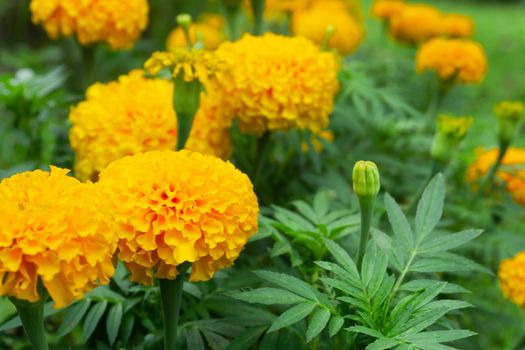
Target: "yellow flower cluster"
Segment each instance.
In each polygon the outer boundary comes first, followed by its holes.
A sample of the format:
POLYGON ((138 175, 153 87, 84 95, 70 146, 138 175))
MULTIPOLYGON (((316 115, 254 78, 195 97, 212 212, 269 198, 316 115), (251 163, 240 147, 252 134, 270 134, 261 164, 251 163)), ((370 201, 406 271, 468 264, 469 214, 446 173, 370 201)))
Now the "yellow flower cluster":
POLYGON ((149 9, 147 0, 129 0, 125 1, 115 0, 31 0, 30 7, 32 15, 32 21, 36 24, 42 24, 50 37, 55 39, 61 36, 68 37, 75 34, 80 44, 90 44, 98 42, 104 42, 114 49, 130 48, 147 26, 149 9))
POLYGON ((223 97, 221 106, 226 114, 238 118, 240 129, 244 132, 260 134, 267 130, 283 130, 291 128, 311 129, 314 133, 321 131, 328 123, 328 119, 333 107, 335 95, 339 87, 337 76, 339 62, 334 54, 320 51, 311 41, 301 37, 290 38, 269 33, 261 37, 246 35, 240 40, 234 43, 226 42, 219 47, 217 53, 226 64, 228 74, 222 74, 218 80, 219 88, 223 97))
POLYGON ((416 68, 418 72, 429 70, 434 70, 442 81, 448 81, 452 80, 463 83, 478 83, 482 81, 486 72, 488 64, 483 48, 476 42, 468 40, 457 39, 435 38, 423 44, 418 51, 416 58, 416 68))
POLYGON ((223 64, 214 53, 198 49, 193 49, 189 50, 184 48, 176 47, 169 52, 159 51, 154 53, 146 62, 144 66, 145 70, 152 75, 156 75, 164 69, 169 69, 172 73, 173 77, 176 78, 181 74, 182 78, 187 82, 197 80, 206 86, 209 82, 211 77, 215 77, 222 68, 223 64))
POLYGON ((474 120, 473 117, 468 116, 466 117, 457 117, 445 115, 439 115, 437 123, 438 132, 442 134, 448 138, 459 140, 463 139, 466 135, 468 131, 474 120))
POLYGON ((494 112, 498 118, 507 119, 513 121, 519 120, 522 116, 524 110, 524 106, 521 102, 517 101, 501 101, 494 106, 494 112))
POLYGON ((119 257, 132 274, 132 280, 145 284, 152 284, 152 278, 173 279, 177 276, 177 266, 185 262, 192 262, 191 281, 209 280, 217 270, 232 265, 250 236, 258 230, 258 204, 249 178, 229 163, 214 157, 183 150, 178 152, 168 151, 155 151, 126 157, 111 164, 101 173, 99 184, 109 203, 113 219, 119 227, 119 257))
MULTIPOLYGON (((122 76, 116 81, 105 84, 97 83, 88 89, 86 99, 71 110, 69 117, 72 124, 70 132, 70 143, 76 154, 75 174, 79 179, 96 181, 99 173, 112 162, 125 156, 152 150, 174 150, 177 143, 177 119, 173 107, 173 83, 160 79, 146 79, 141 70, 135 70, 126 75, 122 76)), ((226 158, 231 154, 231 142, 228 131, 231 119, 223 118, 223 114, 203 97, 201 110, 197 113, 187 146, 189 149, 226 158)))
POLYGON ((404 0, 377 0, 373 4, 371 9, 372 15, 376 17, 385 21, 389 21, 395 16, 399 15, 403 10, 406 5, 404 0))
POLYGON ((504 296, 525 310, 525 252, 521 252, 509 259, 506 259, 501 262, 498 273, 500 283, 500 287, 504 296))
POLYGON ((0 295, 6 295, 36 303, 41 297, 37 291, 37 284, 40 279, 58 308, 66 306, 75 300, 81 299, 84 293, 101 284, 107 284, 114 271, 111 257, 116 248, 117 238, 109 223, 105 210, 100 208, 102 198, 93 184, 83 184, 71 177, 67 176, 68 170, 51 167, 51 172, 46 172, 39 170, 21 173, 0 181, 0 295))
MULTIPOLYGON (((190 39, 195 46, 207 50, 214 50, 225 40, 224 31, 224 21, 221 16, 214 15, 210 15, 205 17, 202 22, 192 23, 189 28, 190 39)), ((168 51, 172 51, 178 48, 182 48, 187 47, 186 37, 183 29, 180 26, 171 31, 168 37, 166 45, 168 51)))
POLYGON ((389 27, 389 31, 392 37, 401 42, 412 44, 417 44, 425 41, 440 34, 441 15, 439 11, 433 7, 427 5, 420 4, 416 5, 404 6, 402 11, 390 18, 389 27))
POLYGON ((364 29, 362 25, 356 21, 344 7, 340 8, 334 4, 334 8, 321 3, 303 10, 295 12, 292 18, 292 31, 295 35, 304 36, 319 45, 324 44, 327 34, 327 28, 332 28, 334 31, 328 43, 328 47, 338 50, 342 54, 348 54, 353 52, 362 40, 364 33, 364 29))
MULTIPOLYGON (((502 168, 497 172, 496 177, 505 183, 506 189, 512 196, 516 202, 525 205, 525 148, 509 148, 502 161, 502 168), (520 167, 517 169, 512 169, 512 167, 520 167)), ((479 150, 477 158, 469 167, 467 174, 467 179, 473 183, 485 176, 495 163, 499 153, 498 148, 486 151, 479 150)))

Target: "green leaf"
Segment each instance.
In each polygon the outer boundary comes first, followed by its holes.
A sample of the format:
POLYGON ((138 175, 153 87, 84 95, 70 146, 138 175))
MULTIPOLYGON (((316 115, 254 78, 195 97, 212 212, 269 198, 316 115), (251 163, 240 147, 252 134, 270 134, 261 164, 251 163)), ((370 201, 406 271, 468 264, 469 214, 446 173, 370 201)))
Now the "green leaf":
MULTIPOLYGON (((21 320, 18 315, 14 317, 0 326, 0 332, 8 330, 22 326, 21 320)), ((46 318, 64 310, 59 309, 55 309, 53 306, 54 302, 49 302, 44 305, 44 318, 46 318)), ((7 301, 11 304, 12 306, 11 302, 7 301)), ((16 308, 15 311, 16 313, 16 308)))
POLYGON ((403 340, 413 343, 417 343, 418 347, 425 348, 425 345, 430 344, 448 342, 466 338, 477 334, 473 332, 468 330, 445 330, 441 331, 431 331, 423 332, 402 337, 403 340))
POLYGON ((316 308, 316 304, 308 302, 299 304, 289 309, 279 316, 272 324, 268 332, 272 332, 291 325, 296 323, 305 318, 316 308))
POLYGON ((346 270, 351 274, 351 278, 355 280, 361 280, 356 266, 353 260, 343 248, 339 245, 331 240, 325 239, 324 242, 327 248, 338 263, 346 270))
POLYGON ((86 318, 84 322, 83 331, 82 343, 85 343, 89 338, 96 328, 105 311, 107 307, 108 303, 107 301, 102 301, 95 304, 90 310, 87 314, 86 318))
POLYGON ((392 197, 387 193, 386 193, 384 197, 385 207, 387 211, 387 215, 395 237, 400 247, 407 251, 411 251, 414 246, 414 236, 411 228, 406 217, 400 207, 392 197))
POLYGON ((279 333, 277 332, 274 332, 270 333, 266 333, 262 339, 260 344, 259 345, 258 350, 273 350, 277 349, 277 345, 279 338, 279 333))
POLYGON ((471 260, 455 254, 446 252, 443 252, 438 255, 424 258, 419 260, 410 267, 410 271, 417 272, 450 272, 473 271, 477 271, 489 274, 493 274, 490 270, 471 260))
POLYGON ((120 335, 120 340, 121 340, 123 344, 127 344, 133 330, 135 319, 135 315, 131 312, 129 312, 124 314, 120 331, 121 337, 120 335))
POLYGON ((386 273, 388 262, 386 255, 380 252, 375 249, 369 249, 365 255, 363 261, 362 272, 362 276, 363 282, 367 289, 367 295, 369 299, 373 298, 373 297, 380 287, 386 273))
POLYGON ((317 223, 319 221, 317 215, 313 209, 307 204, 305 202, 299 201, 295 201, 291 203, 298 209, 298 210, 302 215, 313 223, 317 223))
POLYGON ((224 350, 228 344, 229 343, 227 339, 223 337, 222 336, 212 332, 211 331, 203 330, 202 333, 208 344, 213 350, 224 350))
POLYGON ((455 248, 464 244, 474 239, 480 235, 484 231, 480 230, 468 230, 453 234, 448 234, 441 236, 435 237, 431 239, 424 241, 421 245, 419 249, 419 253, 435 253, 449 250, 455 248))
POLYGON ((393 339, 387 338, 380 338, 375 341, 367 346, 365 350, 383 350, 390 349, 398 345, 400 343, 399 342, 393 339))
POLYGON ((384 336, 381 332, 377 331, 377 330, 362 326, 353 326, 345 329, 351 332, 364 334, 375 338, 383 338, 384 336))
POLYGON ((317 218, 321 218, 325 217, 328 212, 330 208, 330 201, 328 195, 326 191, 319 191, 315 196, 314 198, 313 205, 314 210, 316 214, 317 218))
MULTIPOLYGON (((427 288, 431 285, 435 284, 437 280, 425 279, 420 279, 418 280, 413 280, 401 285, 399 289, 403 291, 407 291, 414 292, 422 290, 427 288)), ((468 290, 458 285, 450 283, 447 284, 440 293, 442 294, 465 293, 470 293, 468 290)))
POLYGON ((123 313, 123 306, 121 303, 117 303, 110 308, 106 322, 106 328, 108 337, 109 345, 113 345, 117 337, 120 326, 121 326, 123 313))
POLYGON ((236 299, 251 303, 258 303, 266 305, 279 304, 294 304, 307 301, 308 300, 296 294, 290 292, 286 290, 274 288, 261 288, 253 290, 229 294, 236 299))
POLYGON ((325 308, 318 308, 313 314, 308 326, 306 333, 306 339, 307 343, 308 343, 321 332, 325 328, 329 321, 331 316, 330 311, 325 308))
POLYGON ((445 195, 445 186, 443 176, 439 174, 433 178, 426 188, 418 204, 415 222, 416 229, 418 238, 421 239, 429 235, 441 218, 443 210, 445 195))
POLYGON ((62 337, 71 332, 79 323, 88 310, 92 300, 87 299, 83 299, 83 300, 67 308, 65 312, 65 316, 63 321, 57 331, 57 336, 62 337))
POLYGON ((187 349, 196 350, 205 350, 205 348, 204 341, 200 332, 195 328, 190 328, 186 333, 186 341, 187 349))
POLYGON ((256 344, 259 338, 264 332, 266 329, 266 327, 259 327, 255 328, 250 328, 244 331, 235 337, 229 344, 224 350, 244 350, 249 349, 256 344))
POLYGON ((254 273, 261 278, 277 285, 301 296, 310 300, 317 300, 316 292, 314 288, 308 284, 297 278, 283 273, 259 270, 254 273))
POLYGON ((331 319, 328 326, 329 332, 329 336, 332 337, 336 335, 344 325, 344 318, 338 315, 334 315, 331 319))

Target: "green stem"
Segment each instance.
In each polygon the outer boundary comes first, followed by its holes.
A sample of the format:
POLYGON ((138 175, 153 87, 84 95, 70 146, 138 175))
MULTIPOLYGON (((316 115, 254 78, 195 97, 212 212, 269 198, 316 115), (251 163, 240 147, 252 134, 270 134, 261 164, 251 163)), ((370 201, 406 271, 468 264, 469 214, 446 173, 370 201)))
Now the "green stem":
POLYGON ((184 149, 186 143, 191 131, 193 120, 193 116, 190 116, 179 113, 178 116, 178 120, 177 143, 177 151, 184 149))
POLYGON ((164 329, 164 350, 175 350, 176 348, 177 328, 179 319, 185 273, 188 268, 189 268, 190 264, 186 262, 178 266, 179 274, 176 279, 171 280, 167 279, 160 279, 159 283, 163 313, 164 329))
POLYGON ((258 182, 260 176, 262 165, 266 158, 267 153, 268 153, 270 134, 268 131, 265 131, 263 135, 257 139, 256 151, 255 160, 253 165, 252 176, 252 180, 255 188, 257 188, 258 182))
POLYGON ((46 339, 44 324, 44 309, 45 301, 40 301, 33 304, 23 301, 17 300, 12 298, 11 301, 15 306, 18 312, 18 314, 22 322, 23 327, 30 342, 34 350, 49 350, 46 339))
POLYGON ((241 34, 240 17, 240 5, 232 5, 224 4, 225 15, 229 29, 230 35, 230 40, 235 41, 239 39, 241 34))
POLYGON ((501 165, 510 145, 508 142, 500 142, 500 146, 497 159, 487 175, 482 181, 480 185, 476 199, 481 198, 486 191, 490 191, 493 186, 496 174, 501 165))
POLYGON ((370 227, 372 218, 374 201, 375 197, 359 197, 360 210, 361 214, 361 231, 359 247, 357 259, 357 266, 359 270, 361 267, 363 258, 365 254, 366 249, 369 238, 370 227))
POLYGON ((251 4, 254 17, 254 25, 253 34, 257 36, 261 35, 263 32, 264 19, 263 17, 265 6, 265 0, 251 0, 251 4))
POLYGON ((81 46, 80 45, 81 50, 82 60, 84 76, 83 78, 84 84, 83 88, 86 89, 93 83, 93 76, 96 59, 96 45, 81 46))

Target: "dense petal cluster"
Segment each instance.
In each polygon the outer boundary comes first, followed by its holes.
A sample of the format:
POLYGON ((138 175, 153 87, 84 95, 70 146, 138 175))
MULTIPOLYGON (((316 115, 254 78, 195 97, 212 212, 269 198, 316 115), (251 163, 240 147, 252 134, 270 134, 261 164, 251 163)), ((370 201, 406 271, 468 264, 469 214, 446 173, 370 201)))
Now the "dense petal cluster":
MULTIPOLYGON (((225 40, 224 31, 224 22, 222 18, 223 17, 211 15, 204 18, 203 22, 194 23, 189 26, 189 34, 191 42, 197 47, 207 50, 214 50, 225 40)), ((176 48, 183 48, 187 46, 186 36, 183 29, 179 26, 170 32, 166 44, 168 51, 172 51, 176 48)))
POLYGON ((122 49, 130 47, 138 38, 147 25, 149 8, 147 0, 129 0, 125 1, 117 0, 31 0, 30 8, 32 15, 32 21, 36 24, 42 24, 49 36, 54 39, 60 36, 68 37, 75 34, 80 44, 89 44, 99 42, 104 42, 114 49, 122 49))
MULTIPOLYGON (((495 176, 505 183, 506 189, 513 197, 516 202, 525 205, 525 148, 509 148, 502 161, 502 166, 495 176)), ((487 174, 494 164, 498 156, 499 151, 498 148, 486 151, 482 150, 478 151, 477 159, 470 165, 467 173, 467 177, 470 182, 475 182, 487 174)))
POLYGON ((108 283, 114 271, 112 256, 117 244, 117 238, 109 223, 106 212, 100 205, 102 198, 93 184, 83 184, 71 177, 67 176, 68 170, 51 167, 50 173, 39 170, 17 174, 0 182, 0 281, 0 295, 5 295, 32 302, 38 301, 41 297, 36 290, 39 278, 58 308, 66 306, 75 300, 81 299, 84 293, 99 285, 108 283))
POLYGON ((501 262, 498 273, 500 287, 504 296, 525 310, 525 252, 521 252, 509 259, 506 259, 501 262))
POLYGON ((101 173, 99 185, 106 196, 119 229, 119 257, 131 272, 133 281, 151 285, 152 278, 173 279, 177 274, 177 266, 185 262, 192 263, 191 281, 209 280, 217 270, 232 265, 250 236, 257 231, 258 203, 249 178, 229 163, 214 157, 184 150, 179 152, 167 151, 155 151, 126 157, 113 163, 101 173))
POLYGON ((405 5, 400 12, 391 17, 389 24, 389 31, 392 37, 398 41, 413 44, 417 44, 423 42, 440 34, 441 30, 442 17, 440 13, 436 8, 426 5, 419 4, 417 5, 405 5))
POLYGON ((340 9, 337 7, 331 8, 322 4, 317 6, 313 6, 307 9, 294 13, 292 20, 292 30, 295 35, 303 36, 311 40, 317 44, 322 45, 326 39, 327 33, 327 28, 333 28, 334 32, 328 42, 328 47, 336 49, 343 54, 348 54, 354 51, 361 41, 364 34, 364 29, 361 24, 356 21, 344 7, 340 9))
POLYGON ((450 37, 462 38, 466 38, 471 37, 474 31, 474 24, 470 17, 464 15, 456 14, 449 14, 444 16, 442 20, 440 34, 450 37))
POLYGON ((217 52, 228 68, 218 79, 219 88, 224 98, 221 105, 227 114, 238 118, 241 131, 259 134, 267 130, 284 130, 290 128, 306 128, 316 132, 321 131, 328 123, 329 116, 333 108, 334 98, 339 86, 337 75, 339 63, 335 55, 327 52, 322 52, 308 39, 300 37, 291 38, 268 33, 261 37, 246 35, 240 40, 234 43, 228 42, 221 45, 217 52))
POLYGON ((395 16, 399 15, 402 11, 406 5, 405 0, 376 0, 373 4, 371 9, 372 15, 376 17, 385 21, 389 21, 395 16))
POLYGON ((482 81, 486 72, 488 65, 486 56, 482 47, 479 43, 468 40, 439 38, 435 38, 423 44, 419 50, 416 57, 416 69, 420 72, 427 70, 434 70, 440 79, 445 81, 452 80, 463 83, 478 83, 482 81))
MULTIPOLYGON (((141 70, 135 70, 113 82, 105 84, 97 83, 88 89, 86 99, 72 109, 69 116, 72 126, 70 133, 70 143, 76 154, 75 174, 79 179, 96 181, 99 173, 112 162, 125 156, 152 150, 175 150, 177 142, 177 120, 173 105, 173 83, 162 79, 146 79, 141 70)), ((204 153, 228 158, 231 152, 231 143, 228 131, 231 122, 203 96, 201 109, 196 115, 193 129, 186 148, 204 153)))

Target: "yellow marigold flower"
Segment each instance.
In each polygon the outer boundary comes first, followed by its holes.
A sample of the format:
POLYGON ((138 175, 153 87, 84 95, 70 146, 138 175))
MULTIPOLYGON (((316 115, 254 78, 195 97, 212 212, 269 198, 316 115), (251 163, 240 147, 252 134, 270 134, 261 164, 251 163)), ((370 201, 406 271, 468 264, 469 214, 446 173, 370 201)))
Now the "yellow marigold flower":
POLYGON ((47 172, 39 170, 17 174, 0 182, 1 223, 0 227, 0 294, 36 303, 41 297, 36 290, 39 278, 58 308, 66 306, 75 300, 81 299, 84 293, 101 284, 107 284, 114 271, 111 257, 116 248, 117 238, 112 229, 106 216, 107 211, 100 207, 102 197, 92 184, 83 184, 71 177, 67 176, 68 170, 51 167, 51 171, 47 172))
MULTIPOLYGON (((177 143, 177 120, 173 105, 173 83, 162 79, 146 79, 141 70, 135 70, 126 75, 122 76, 116 81, 105 84, 97 83, 88 89, 86 99, 72 109, 69 116, 72 126, 70 133, 70 143, 76 154, 75 174, 79 179, 95 181, 102 170, 112 162, 125 156, 152 150, 174 150, 177 143)), ((194 122, 194 126, 187 145, 189 149, 226 158, 231 154, 231 142, 228 131, 231 120, 203 98, 202 109, 198 112, 194 122)))
POLYGON ((423 44, 419 50, 416 57, 416 68, 418 72, 431 69, 435 71, 440 79, 445 81, 452 80, 463 83, 478 83, 482 81, 486 72, 488 64, 484 51, 480 44, 476 42, 468 40, 439 38, 435 38, 423 44))
POLYGON ((373 4, 371 9, 372 15, 380 19, 385 21, 389 21, 395 16, 399 15, 403 10, 406 5, 404 0, 376 0, 373 4))
POLYGON ((294 12, 298 10, 301 10, 307 7, 311 1, 309 0, 266 0, 265 5, 265 12, 271 13, 284 12, 294 12))
POLYGON ((348 54, 354 51, 361 41, 364 34, 364 29, 344 8, 340 9, 336 7, 332 9, 322 6, 315 6, 305 10, 298 11, 293 15, 292 22, 292 30, 295 35, 303 36, 311 40, 320 46, 325 42, 327 28, 332 27, 335 31, 328 43, 328 47, 336 49, 343 54, 348 54))
MULTIPOLYGON (((502 161, 502 165, 496 174, 496 178, 504 183, 508 192, 512 195, 514 200, 518 203, 525 205, 525 148, 514 148, 510 147, 507 151, 502 161)), ((477 181, 481 178, 485 176, 495 163, 500 150, 496 148, 485 152, 482 148, 477 151, 477 158, 469 167, 467 171, 467 179, 472 183, 477 181)))
POLYGON ((446 36, 460 38, 467 38, 472 36, 474 31, 474 24, 470 18, 470 17, 458 14, 448 14, 442 18, 441 29, 441 34, 446 36))
POLYGON ((417 44, 425 41, 440 34, 441 26, 441 14, 436 8, 426 5, 405 5, 398 14, 392 17, 389 23, 389 31, 393 38, 401 42, 412 44, 417 44))
POLYGON ((149 8, 147 0, 129 0, 125 1, 117 0, 31 0, 30 7, 33 23, 43 25, 45 30, 53 40, 61 36, 68 37, 75 34, 80 44, 89 44, 99 42, 104 42, 114 49, 120 49, 129 48, 138 38, 147 25, 149 8))
POLYGON ((525 310, 525 252, 521 252, 511 258, 503 260, 500 265, 498 275, 501 289, 504 296, 525 310))
POLYGON ((258 203, 249 178, 229 163, 214 157, 184 150, 179 152, 167 151, 155 151, 126 157, 111 164, 101 174, 99 183, 110 203, 115 222, 119 225, 119 256, 132 274, 132 280, 145 284, 151 284, 152 278, 173 279, 177 276, 177 266, 185 262, 192 262, 191 281, 209 280, 217 270, 232 265, 251 235, 257 231, 258 203))
POLYGON ((290 128, 311 129, 315 134, 327 126, 329 116, 333 108, 334 98, 339 86, 337 78, 339 63, 334 54, 320 51, 311 41, 301 37, 291 38, 268 33, 261 37, 246 35, 240 40, 234 43, 226 42, 219 47, 217 53, 226 63, 228 74, 221 74, 218 80, 219 88, 223 96, 222 107, 226 113, 238 118, 240 128, 243 132, 262 133, 267 130, 284 130, 290 128))
MULTIPOLYGON (((207 50, 214 50, 226 39, 223 32, 224 28, 224 22, 220 16, 211 16, 201 23, 194 23, 190 25, 189 30, 190 39, 195 46, 207 50)), ((169 52, 176 48, 183 47, 181 48, 187 47, 186 37, 184 31, 181 27, 178 27, 169 34, 166 45, 169 52)))

